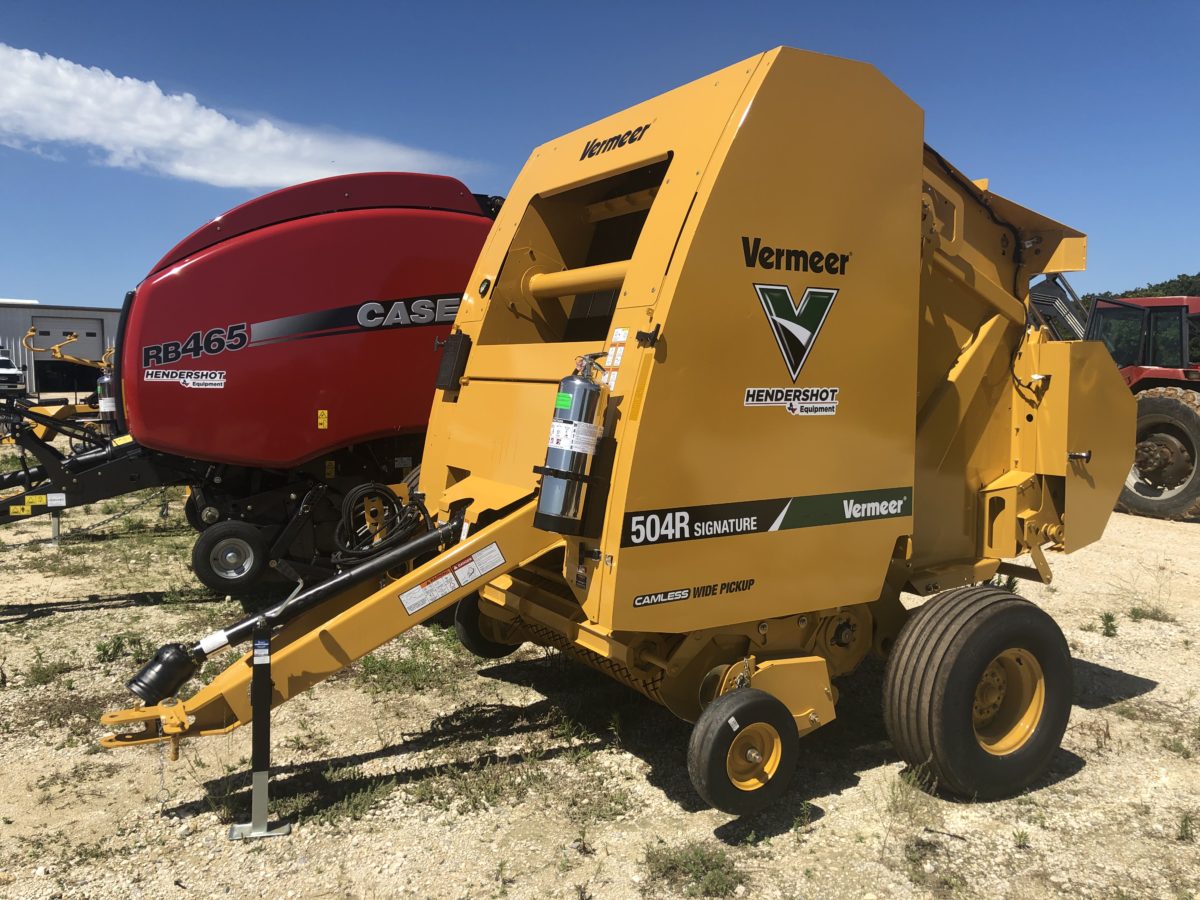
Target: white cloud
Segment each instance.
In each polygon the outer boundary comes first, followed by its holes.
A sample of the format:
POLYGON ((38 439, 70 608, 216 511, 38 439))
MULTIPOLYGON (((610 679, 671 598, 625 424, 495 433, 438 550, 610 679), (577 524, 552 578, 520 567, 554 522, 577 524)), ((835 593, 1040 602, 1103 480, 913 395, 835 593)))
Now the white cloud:
POLYGON ((262 118, 242 122, 198 102, 192 94, 166 94, 153 82, 115 75, 109 71, 0 44, 0 145, 60 159, 53 145, 74 145, 98 149, 100 162, 109 166, 153 172, 223 187, 272 188, 342 173, 368 171, 420 171, 462 175, 476 168, 464 161, 375 138, 331 132, 262 118))

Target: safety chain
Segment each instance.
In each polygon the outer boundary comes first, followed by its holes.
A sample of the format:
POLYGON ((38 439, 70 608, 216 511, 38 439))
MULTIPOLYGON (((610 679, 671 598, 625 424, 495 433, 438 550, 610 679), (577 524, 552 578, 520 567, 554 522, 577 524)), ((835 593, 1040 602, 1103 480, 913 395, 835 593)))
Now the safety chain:
POLYGON ((752 676, 749 657, 747 656, 743 658, 742 671, 736 676, 735 687, 740 688, 748 687, 750 685, 752 676))
MULTIPOLYGON (((59 539, 59 544, 75 543, 81 537, 103 526, 119 520, 157 501, 161 506, 159 518, 167 519, 168 500, 165 487, 159 490, 157 494, 152 494, 130 507, 82 528, 73 530, 59 539)), ((0 544, 0 550, 17 549, 37 544, 52 543, 56 539, 49 537, 11 544, 0 544)))
POLYGON ((164 757, 165 751, 164 741, 157 741, 157 756, 159 783, 159 789, 156 798, 159 805, 159 817, 165 816, 165 807, 167 802, 170 798, 170 793, 167 789, 165 775, 165 761, 164 757))

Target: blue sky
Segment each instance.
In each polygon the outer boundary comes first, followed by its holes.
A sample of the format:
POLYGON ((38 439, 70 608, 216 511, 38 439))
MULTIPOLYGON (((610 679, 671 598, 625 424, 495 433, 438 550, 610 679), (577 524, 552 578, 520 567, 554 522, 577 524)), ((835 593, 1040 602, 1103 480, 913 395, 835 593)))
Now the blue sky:
POLYGON ((1129 288, 1200 269, 1198 154, 1200 147, 1200 55, 1195 51, 1200 4, 1179 2, 959 3, 607 3, 84 3, 10 2, 0 13, 0 296, 89 305, 116 305, 166 249, 203 222, 270 187, 338 169, 421 168, 460 175, 474 191, 505 194, 531 146, 774 45, 785 44, 872 62, 926 110, 926 140, 972 177, 990 177, 992 189, 1090 234, 1089 271, 1071 279, 1080 291, 1129 288))

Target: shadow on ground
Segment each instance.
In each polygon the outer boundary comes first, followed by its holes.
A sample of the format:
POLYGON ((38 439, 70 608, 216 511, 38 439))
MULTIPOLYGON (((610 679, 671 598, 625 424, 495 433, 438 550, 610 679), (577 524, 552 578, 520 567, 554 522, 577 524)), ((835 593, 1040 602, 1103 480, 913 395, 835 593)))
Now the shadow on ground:
POLYGON ((94 594, 84 598, 73 598, 29 604, 0 604, 0 624, 9 624, 58 615, 81 612, 120 609, 134 607, 200 603, 223 603, 225 598, 215 595, 206 589, 189 589, 181 591, 138 591, 104 597, 94 594))
POLYGON ((1074 704, 1085 709, 1095 710, 1148 693, 1158 686, 1158 682, 1075 657, 1072 661, 1075 686, 1074 704))
MULTIPOLYGON (((552 759, 616 747, 646 763, 646 780, 686 813, 707 808, 692 788, 687 771, 687 748, 691 726, 630 689, 557 653, 542 658, 505 662, 483 668, 480 676, 530 688, 544 698, 528 704, 472 703, 435 718, 426 729, 401 743, 376 750, 280 766, 273 769, 272 802, 294 819, 321 817, 341 806, 340 814, 353 816, 356 797, 362 809, 396 788, 420 789, 421 783, 490 771, 502 779, 505 770, 552 759), (366 775, 359 766, 420 752, 472 748, 449 762, 397 769, 387 774, 366 775), (514 735, 530 735, 534 749, 505 754, 477 748, 477 743, 514 735)), ((839 794, 860 784, 860 773, 899 760, 884 730, 881 706, 883 664, 869 660, 851 677, 839 680, 839 718, 802 740, 797 771, 785 799, 760 814, 726 821, 713 834, 727 844, 742 844, 789 832, 820 820, 826 812, 812 800, 839 794)), ((1076 660, 1077 702, 1088 709, 1148 692, 1156 683, 1086 661, 1076 660)), ((241 773, 205 782, 206 799, 180 805, 169 811, 184 817, 214 807, 227 821, 249 814, 249 773, 241 773)), ((1060 748, 1048 772, 1032 789, 1046 787, 1074 777, 1087 764, 1079 755, 1060 748)), ((976 802, 947 797, 950 802, 976 802)))
MULTIPOLYGON (((83 612, 113 610, 136 607, 176 606, 226 603, 226 598, 202 587, 169 591, 138 591, 106 596, 95 594, 82 598, 71 598, 28 604, 12 603, 0 604, 0 625, 20 623, 52 616, 83 612)), ((288 592, 286 586, 268 585, 260 589, 237 598, 245 611, 264 608, 285 598, 288 592)))
MULTIPOLYGON (((632 690, 556 653, 544 658, 500 663, 483 669, 479 675, 532 689, 544 697, 526 705, 499 703, 468 704, 434 720, 427 729, 399 744, 375 750, 274 767, 271 803, 294 819, 321 817, 339 808, 344 816, 356 796, 368 800, 402 787, 419 790, 424 781, 477 774, 496 766, 513 768, 559 757, 617 747, 647 764, 646 780, 685 812, 699 812, 707 807, 693 790, 687 771, 687 748, 691 726, 632 690), (361 774, 360 765, 431 750, 462 748, 503 735, 541 736, 543 747, 503 755, 491 750, 460 755, 453 762, 404 768, 382 775, 361 774)), ((785 799, 762 814, 725 823, 713 832, 721 840, 734 845, 779 834, 819 820, 825 813, 810 798, 837 794, 860 783, 858 772, 895 761, 896 757, 885 735, 879 701, 883 667, 868 663, 856 676, 840 681, 842 717, 803 740, 796 776, 785 799)), ((214 808, 227 821, 248 815, 250 797, 248 772, 205 781, 206 799, 180 805, 166 811, 183 817, 214 808)))

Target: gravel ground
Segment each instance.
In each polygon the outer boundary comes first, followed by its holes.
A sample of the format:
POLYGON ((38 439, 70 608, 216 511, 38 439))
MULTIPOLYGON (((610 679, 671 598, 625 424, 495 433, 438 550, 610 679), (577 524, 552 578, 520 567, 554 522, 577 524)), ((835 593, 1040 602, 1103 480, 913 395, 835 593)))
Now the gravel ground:
MULTIPOLYGON (((280 709, 275 717, 273 809, 295 824, 291 837, 251 842, 228 842, 227 823, 248 817, 249 730, 185 743, 180 762, 169 763, 155 749, 99 750, 98 713, 127 703, 123 683, 145 653, 167 640, 189 640, 240 615, 238 605, 201 589, 186 567, 193 534, 183 526, 177 494, 164 520, 153 503, 56 548, 22 543, 49 535, 46 519, 0 530, 0 897, 347 896, 634 898, 643 896, 870 897, 977 896, 1194 897, 1200 885, 1200 526, 1114 515, 1103 541, 1069 557, 1053 557, 1054 586, 1019 585, 1019 590, 1057 617, 1075 655, 1076 702, 1066 739, 1049 776, 1024 796, 992 804, 960 803, 927 795, 907 778, 884 732, 879 707, 881 667, 871 664, 841 683, 840 719, 803 740, 799 773, 786 803, 750 821, 735 820, 703 806, 689 786, 685 759, 688 727, 620 684, 528 645, 509 659, 478 664, 440 627, 421 628, 280 709)), ((73 533, 137 502, 136 498, 67 514, 63 532, 73 533)))

